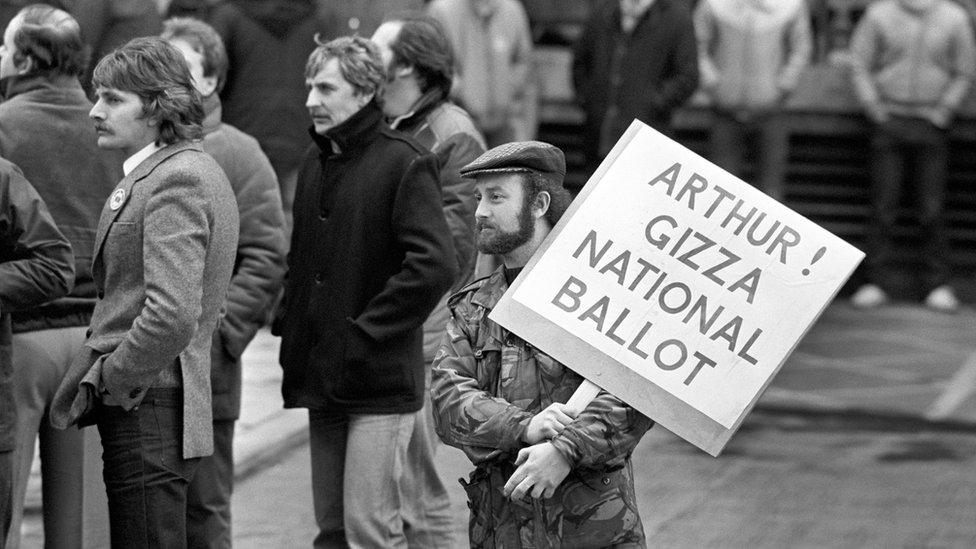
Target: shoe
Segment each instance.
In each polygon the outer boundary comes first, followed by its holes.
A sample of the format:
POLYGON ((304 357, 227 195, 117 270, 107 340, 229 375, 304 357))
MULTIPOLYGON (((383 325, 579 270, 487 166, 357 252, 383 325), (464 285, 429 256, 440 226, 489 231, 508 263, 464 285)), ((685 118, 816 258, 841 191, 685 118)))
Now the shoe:
POLYGON ((951 313, 956 312, 960 306, 960 301, 956 296, 952 288, 946 285, 941 285, 932 290, 927 296, 924 302, 927 307, 934 310, 942 312, 951 313))
POLYGON ((874 308, 884 304, 888 301, 888 297, 885 291, 875 284, 868 283, 863 285, 854 293, 850 299, 851 304, 856 308, 863 309, 874 308))

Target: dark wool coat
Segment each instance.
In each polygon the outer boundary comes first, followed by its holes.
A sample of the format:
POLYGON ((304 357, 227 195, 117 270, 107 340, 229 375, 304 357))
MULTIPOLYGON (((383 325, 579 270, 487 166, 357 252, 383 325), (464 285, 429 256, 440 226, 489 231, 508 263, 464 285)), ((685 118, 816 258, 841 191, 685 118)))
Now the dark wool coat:
POLYGON ((592 163, 598 150, 602 127, 609 111, 617 114, 604 131, 609 147, 617 140, 635 118, 663 132, 669 131, 672 112, 692 95, 698 84, 698 65, 696 39, 688 3, 684 0, 656 0, 629 34, 622 32, 619 1, 606 0, 595 7, 580 39, 574 48, 573 79, 577 96, 586 115, 586 137, 588 160, 592 163))
POLYGON ((406 413, 419 410, 423 405, 424 367, 421 324, 457 276, 455 254, 443 213, 436 158, 407 135, 387 128, 374 101, 324 136, 312 133, 316 145, 309 150, 300 173, 295 205, 295 224, 289 256, 284 303, 275 328, 282 336, 280 361, 284 371, 283 394, 286 407, 303 407, 352 413, 406 413), (333 152, 333 142, 341 152, 333 152))
POLYGON ((76 77, 59 75, 47 77, 37 75, 28 77, 12 76, 3 81, 5 101, 0 104, 0 155, 18 166, 43 199, 60 230, 70 241, 75 257, 75 288, 64 298, 12 315, 13 333, 57 328, 88 326, 96 300, 96 292, 91 271, 95 234, 100 212, 111 191, 122 176, 122 155, 116 151, 101 150, 97 147, 94 126, 88 115, 92 107, 76 77))
POLYGON ((230 420, 239 418, 241 405, 241 355, 265 320, 269 306, 278 294, 284 272, 286 246, 281 199, 274 171, 254 138, 227 124, 222 124, 220 100, 212 96, 205 101, 207 115, 203 125, 204 135, 201 148, 215 159, 227 176, 236 197, 240 219, 240 231, 233 275, 228 289, 224 315, 215 333, 211 355, 211 384, 214 420, 230 420))
POLYGON ((73 269, 74 261, 69 243, 57 228, 42 199, 13 164, 0 158, 0 453, 13 450, 16 415, 11 388, 12 381, 10 312, 25 309, 64 295, 70 290, 74 276, 73 269))

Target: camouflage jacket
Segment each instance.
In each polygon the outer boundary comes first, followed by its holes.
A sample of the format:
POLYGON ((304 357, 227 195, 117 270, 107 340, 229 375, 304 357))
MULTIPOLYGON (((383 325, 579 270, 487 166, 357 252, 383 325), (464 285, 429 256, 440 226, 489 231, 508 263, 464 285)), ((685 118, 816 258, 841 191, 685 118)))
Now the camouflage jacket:
POLYGON ((631 452, 653 422, 609 393, 603 392, 552 442, 573 468, 551 499, 512 501, 502 495, 502 488, 512 473, 518 450, 528 445, 521 440, 531 417, 554 402, 567 402, 583 378, 489 319, 488 314, 508 287, 501 267, 490 276, 472 283, 450 298, 451 316, 444 341, 435 358, 431 389, 434 416, 438 434, 445 443, 462 449, 477 467, 465 485, 471 510, 470 539, 472 547, 643 547, 644 535, 636 505, 630 461, 631 452))

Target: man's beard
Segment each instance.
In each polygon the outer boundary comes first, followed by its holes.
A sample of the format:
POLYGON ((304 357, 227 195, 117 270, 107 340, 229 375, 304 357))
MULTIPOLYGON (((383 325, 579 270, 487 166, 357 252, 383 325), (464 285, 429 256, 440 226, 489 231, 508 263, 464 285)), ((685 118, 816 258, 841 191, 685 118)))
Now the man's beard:
POLYGON ((475 241, 477 249, 482 253, 503 255, 511 252, 529 241, 534 237, 535 229, 535 224, 531 214, 531 209, 528 201, 522 203, 518 216, 518 230, 511 232, 504 232, 499 230, 497 226, 480 220, 476 222, 475 241), (487 235, 482 232, 486 228, 494 229, 494 234, 487 235))

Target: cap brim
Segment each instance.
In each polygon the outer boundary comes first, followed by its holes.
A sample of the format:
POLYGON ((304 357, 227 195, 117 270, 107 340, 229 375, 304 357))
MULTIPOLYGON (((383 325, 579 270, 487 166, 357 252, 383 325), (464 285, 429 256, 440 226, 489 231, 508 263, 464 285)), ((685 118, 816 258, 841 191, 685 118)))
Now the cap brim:
POLYGON ((520 167, 504 167, 502 168, 496 168, 478 169, 460 173, 461 176, 466 178, 475 177, 480 175, 496 173, 531 173, 535 171, 530 168, 520 167))

